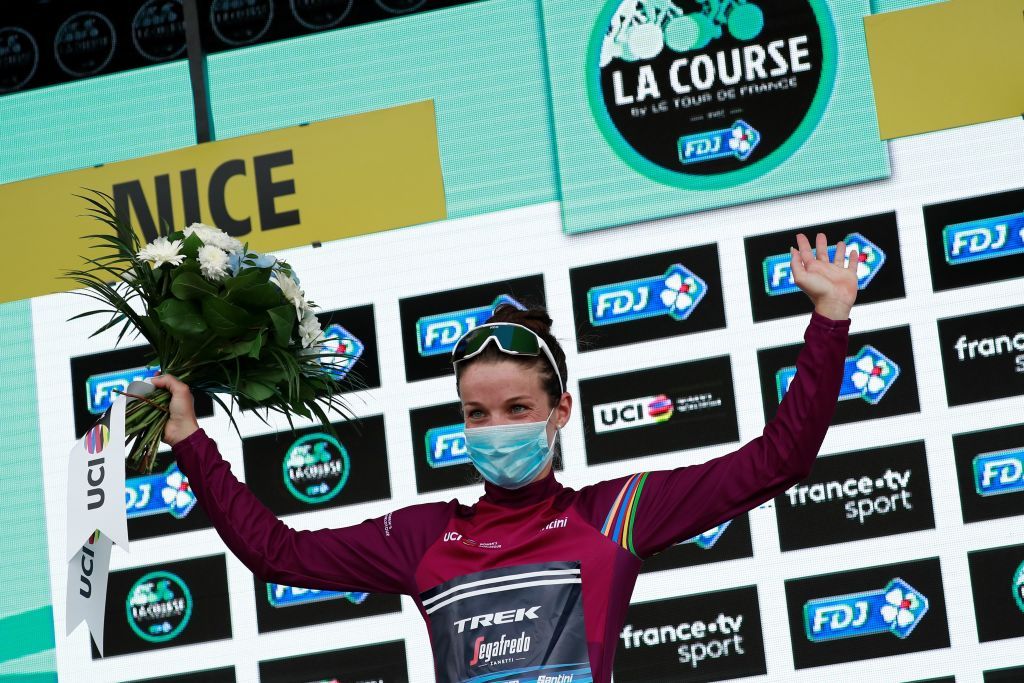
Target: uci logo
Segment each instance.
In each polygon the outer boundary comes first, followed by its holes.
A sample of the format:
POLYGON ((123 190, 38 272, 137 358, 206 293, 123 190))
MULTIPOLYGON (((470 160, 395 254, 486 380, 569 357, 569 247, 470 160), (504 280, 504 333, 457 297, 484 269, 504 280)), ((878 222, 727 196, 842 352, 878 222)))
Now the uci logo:
POLYGON ((609 432, 661 423, 669 420, 675 412, 675 402, 665 394, 644 397, 613 403, 594 405, 593 414, 595 433, 599 434, 609 432))
POLYGON ((509 295, 501 294, 490 304, 486 306, 427 316, 419 319, 416 324, 416 335, 419 354, 424 357, 446 354, 450 354, 456 342, 467 332, 482 324, 493 315, 494 309, 503 304, 510 304, 523 311, 525 307, 509 295))

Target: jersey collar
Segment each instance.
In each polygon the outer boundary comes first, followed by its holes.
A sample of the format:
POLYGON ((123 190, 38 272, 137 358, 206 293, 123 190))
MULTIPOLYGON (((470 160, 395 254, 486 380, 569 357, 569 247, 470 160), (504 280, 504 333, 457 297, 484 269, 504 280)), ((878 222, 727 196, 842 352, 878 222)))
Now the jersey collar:
POLYGON ((481 500, 507 507, 522 507, 540 502, 555 495, 564 487, 555 478, 553 468, 544 478, 517 489, 506 489, 493 484, 489 481, 484 481, 485 493, 481 500))

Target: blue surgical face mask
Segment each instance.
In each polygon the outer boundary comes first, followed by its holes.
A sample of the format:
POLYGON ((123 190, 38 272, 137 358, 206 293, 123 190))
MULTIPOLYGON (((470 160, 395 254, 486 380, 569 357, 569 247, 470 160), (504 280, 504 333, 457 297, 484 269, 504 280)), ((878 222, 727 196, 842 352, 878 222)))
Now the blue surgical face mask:
POLYGON ((506 489, 517 489, 531 483, 552 459, 555 437, 549 445, 547 437, 547 425, 553 413, 553 408, 547 419, 543 421, 464 429, 466 443, 470 459, 484 478, 491 483, 506 489))

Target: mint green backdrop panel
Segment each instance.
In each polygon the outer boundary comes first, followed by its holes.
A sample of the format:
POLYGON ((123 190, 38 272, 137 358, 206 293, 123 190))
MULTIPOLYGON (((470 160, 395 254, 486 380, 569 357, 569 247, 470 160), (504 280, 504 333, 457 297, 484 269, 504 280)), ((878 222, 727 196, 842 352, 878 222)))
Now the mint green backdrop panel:
POLYGON ((659 183, 639 173, 624 162, 606 142, 590 110, 585 80, 587 43, 604 2, 581 4, 573 0, 543 0, 561 189, 563 226, 570 233, 624 224, 888 177, 890 172, 887 148, 879 138, 864 36, 863 17, 870 12, 869 0, 834 0, 829 3, 837 35, 838 67, 833 93, 818 125, 799 149, 776 169, 741 185, 723 189, 685 190, 659 183))
POLYGON ((879 13, 906 9, 948 0, 871 0, 872 13, 879 13))
MULTIPOLYGON (((449 217, 460 217, 555 200, 557 195, 553 141, 539 4, 536 0, 491 0, 212 55, 208 59, 211 106, 216 136, 221 139, 430 99, 435 101, 441 162, 449 217)), ((394 198, 400 202, 404 188, 394 187, 394 198)))
MULTIPOLYGON (((0 146, 0 184, 153 154, 195 144, 193 108, 186 63, 180 62, 0 97, 0 112, 4 144, 0 146)), ((0 528, 6 530, 0 544, 0 584, 6 588, 0 595, 0 681, 55 682, 56 670, 49 564, 41 461, 30 300, 0 304, 0 400, 8 413, 0 426, 4 468, 0 469, 0 486, 6 497, 0 509, 0 528)), ((0 214, 0 228, 6 230, 21 227, 5 225, 0 214)))

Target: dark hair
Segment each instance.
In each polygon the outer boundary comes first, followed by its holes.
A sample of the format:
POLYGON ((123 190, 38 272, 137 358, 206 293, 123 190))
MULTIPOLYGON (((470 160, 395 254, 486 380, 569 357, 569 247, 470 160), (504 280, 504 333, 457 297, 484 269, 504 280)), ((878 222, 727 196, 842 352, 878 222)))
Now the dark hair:
MULTIPOLYGON (((564 351, 551 332, 552 321, 545 308, 538 306, 531 306, 524 311, 510 304, 500 304, 487 322, 503 322, 519 324, 533 331, 545 342, 555 360, 563 382, 567 382, 567 370, 564 351)), ((538 357, 526 356, 515 356, 501 352, 494 344, 489 344, 479 355, 456 364, 455 371, 457 384, 466 366, 477 361, 510 361, 538 371, 545 391, 552 407, 557 406, 561 398, 562 389, 546 355, 542 352, 538 357)))

